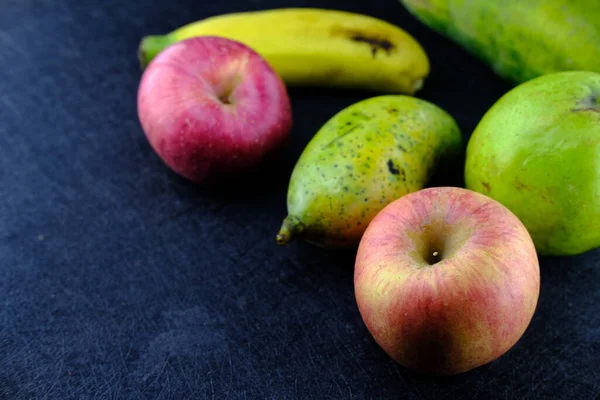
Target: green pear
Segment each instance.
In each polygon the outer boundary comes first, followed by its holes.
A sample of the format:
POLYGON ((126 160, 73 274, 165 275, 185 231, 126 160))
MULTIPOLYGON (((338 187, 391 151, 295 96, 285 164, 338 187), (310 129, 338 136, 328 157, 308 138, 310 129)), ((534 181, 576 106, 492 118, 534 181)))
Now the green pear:
POLYGON ((464 149, 460 131, 454 119, 443 109, 425 100, 405 95, 381 95, 357 102, 340 111, 324 124, 307 145, 296 164, 290 178, 287 197, 287 215, 277 236, 277 242, 282 245, 295 238, 301 238, 321 247, 334 248, 356 247, 372 218, 385 206, 403 195, 423 188, 433 176, 437 168, 456 160, 455 156, 464 149))
POLYGON ((576 255, 600 246, 600 74, 595 72, 571 71, 547 74, 519 85, 500 98, 482 118, 468 142, 466 155, 465 180, 467 188, 483 193, 501 202, 520 218, 530 233, 540 255, 576 255))
POLYGON ((520 83, 544 74, 568 70, 588 70, 600 72, 600 0, 399 0, 413 15, 427 26, 458 44, 492 68, 498 75, 514 83, 520 83))

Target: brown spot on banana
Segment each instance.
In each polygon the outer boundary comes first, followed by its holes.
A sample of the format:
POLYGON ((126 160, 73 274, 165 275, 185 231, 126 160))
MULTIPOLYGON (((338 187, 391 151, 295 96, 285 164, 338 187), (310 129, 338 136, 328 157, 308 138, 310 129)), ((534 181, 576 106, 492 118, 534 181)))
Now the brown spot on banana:
POLYGON ((372 56, 375 58, 379 50, 384 51, 389 56, 394 51, 396 47, 394 43, 383 35, 379 35, 375 33, 369 32, 343 27, 335 27, 332 31, 332 35, 335 36, 340 35, 345 37, 354 42, 364 43, 370 46, 372 56))
POLYGON ((371 46, 372 57, 375 57, 378 50, 384 50, 389 56, 394 46, 389 40, 385 39, 377 38, 366 36, 360 33, 355 33, 350 37, 353 41, 366 43, 371 46))

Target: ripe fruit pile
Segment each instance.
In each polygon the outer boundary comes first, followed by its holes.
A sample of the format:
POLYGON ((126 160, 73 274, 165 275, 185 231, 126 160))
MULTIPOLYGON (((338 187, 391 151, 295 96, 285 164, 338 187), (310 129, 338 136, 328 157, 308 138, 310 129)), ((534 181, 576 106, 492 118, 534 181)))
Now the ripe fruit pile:
POLYGON ((576 255, 600 247, 600 64, 600 20, 596 1, 578 0, 563 7, 571 19, 558 21, 548 0, 528 1, 527 10, 538 8, 537 24, 516 24, 525 6, 499 7, 496 1, 475 0, 467 11, 444 0, 402 1, 423 22, 449 35, 493 65, 498 74, 519 83, 484 115, 465 148, 459 128, 451 115, 434 104, 415 96, 429 74, 429 61, 423 48, 412 36, 400 28, 373 17, 335 10, 292 8, 227 14, 200 20, 163 35, 147 36, 141 40, 138 56, 144 70, 138 93, 138 118, 151 146, 170 169, 196 183, 202 184, 250 171, 282 147, 292 131, 292 112, 287 86, 343 87, 366 90, 374 95, 347 107, 331 117, 306 146, 290 176, 287 200, 288 212, 275 239, 281 246, 297 238, 325 248, 356 248, 354 284, 358 309, 372 337, 391 357, 405 367, 431 374, 458 374, 498 359, 518 341, 530 323, 537 304, 540 282, 538 255, 576 255), (462 152, 466 152, 465 187, 426 187, 435 172, 458 161, 462 152), (532 53, 532 43, 546 43, 559 26, 589 52, 556 43, 539 50, 543 58, 532 53), (514 39, 527 29, 532 39, 507 40, 489 47, 490 29, 504 24, 501 34, 514 39), (447 19, 449 9, 463 20, 447 19))

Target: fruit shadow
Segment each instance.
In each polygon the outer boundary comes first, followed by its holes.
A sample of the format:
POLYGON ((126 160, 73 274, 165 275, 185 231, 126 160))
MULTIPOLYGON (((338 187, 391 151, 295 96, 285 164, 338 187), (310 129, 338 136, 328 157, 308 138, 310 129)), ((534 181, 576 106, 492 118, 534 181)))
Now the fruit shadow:
POLYGON ((307 241, 301 238, 297 238, 284 245, 273 244, 273 251, 280 254, 282 268, 286 268, 286 274, 289 280, 295 283, 309 279, 312 283, 312 287, 306 288, 308 291, 323 290, 345 296, 349 293, 353 293, 353 287, 354 267, 358 245, 346 248, 325 248, 307 241))
POLYGON ((286 151, 272 155, 262 161, 258 166, 227 176, 223 176, 210 182, 200 184, 192 182, 168 169, 169 181, 171 188, 177 195, 190 200, 205 199, 211 201, 218 201, 230 204, 236 204, 244 203, 250 206, 257 202, 277 193, 285 192, 287 187, 292 168, 286 151))
POLYGON ((449 159, 442 162, 436 167, 431 177, 424 186, 425 188, 450 186, 465 188, 464 171, 464 167, 466 160, 466 154, 463 146, 460 152, 449 159))
POLYGON ((583 341, 589 332, 585 325, 590 324, 589 329, 595 329, 593 319, 598 315, 597 311, 598 291, 597 284, 600 280, 600 247, 575 256, 539 256, 540 272, 540 294, 537 307, 530 328, 543 342, 545 333, 554 332, 557 336, 557 340, 568 342, 577 341, 579 336, 583 341))

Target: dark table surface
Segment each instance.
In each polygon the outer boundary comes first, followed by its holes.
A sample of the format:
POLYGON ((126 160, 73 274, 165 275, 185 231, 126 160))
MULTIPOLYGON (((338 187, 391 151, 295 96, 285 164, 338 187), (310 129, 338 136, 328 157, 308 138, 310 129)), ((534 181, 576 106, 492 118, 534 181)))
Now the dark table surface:
POLYGON ((273 238, 285 213, 285 196, 290 172, 304 146, 320 126, 338 110, 371 94, 342 90, 290 89, 295 123, 290 146, 286 147, 276 165, 263 168, 253 182, 214 192, 192 185, 168 172, 150 148, 136 118, 136 92, 140 74, 135 51, 142 35, 163 33, 196 19, 227 12, 289 6, 310 6, 351 10, 379 17, 404 27, 424 45, 432 61, 432 74, 420 96, 451 112, 467 138, 482 115, 510 86, 459 47, 416 22, 396 0, 346 1, 223 1, 214 3, 198 0, 78 1, 4 0, 0 20, 0 399, 375 399, 528 398, 591 399, 600 397, 600 254, 598 249, 576 257, 541 258, 541 290, 538 308, 528 330, 512 350, 493 363, 454 378, 435 379, 412 374, 390 360, 369 336, 355 305, 352 281, 354 253, 325 251, 300 242, 279 249, 273 238))

